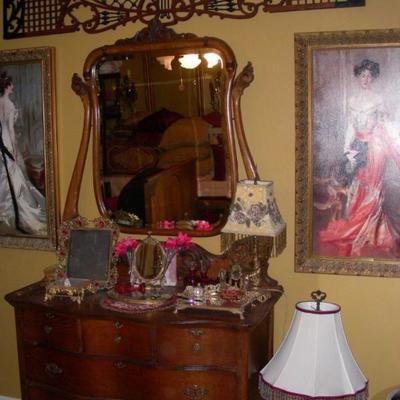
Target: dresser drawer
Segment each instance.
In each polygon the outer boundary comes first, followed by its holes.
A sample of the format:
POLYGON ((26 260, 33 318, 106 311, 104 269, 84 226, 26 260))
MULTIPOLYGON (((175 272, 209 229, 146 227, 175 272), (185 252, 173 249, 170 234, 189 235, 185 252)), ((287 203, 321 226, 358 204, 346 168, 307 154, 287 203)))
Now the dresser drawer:
POLYGON ((27 390, 28 394, 28 399, 31 400, 73 400, 77 399, 77 397, 72 395, 68 395, 63 393, 58 392, 60 391, 50 389, 46 389, 41 387, 30 386, 27 390))
MULTIPOLYGON (((84 396, 89 398, 114 399, 137 399, 132 395, 136 393, 139 399, 146 399, 146 392, 149 382, 145 379, 140 366, 124 362, 117 359, 105 359, 97 357, 85 357, 74 354, 70 354, 40 347, 25 345, 25 363, 27 380, 37 385, 46 385, 61 392, 66 396, 84 396)), ((158 381, 154 375, 155 382, 158 381)))
POLYGON ((22 337, 24 341, 40 344, 45 344, 57 348, 74 352, 80 352, 82 348, 79 325, 79 320, 71 317, 60 314, 28 308, 24 310, 22 319, 23 323, 22 328, 22 337))
POLYGON ((139 360, 151 360, 152 356, 151 345, 151 338, 150 329, 145 326, 129 324, 124 321, 92 320, 82 320, 82 334, 84 346, 84 352, 88 354, 110 355, 123 356, 139 360))
POLYGON ((236 377, 234 373, 216 370, 202 371, 178 371, 162 370, 158 374, 155 370, 154 381, 149 387, 148 397, 144 399, 159 400, 218 400, 225 399, 234 400, 238 399, 238 386, 236 377))
POLYGON ((56 395, 52 398, 50 393, 63 393, 60 399, 73 399, 79 396, 90 398, 140 400, 215 400, 226 399, 233 400, 237 398, 237 375, 231 372, 214 370, 190 371, 145 367, 119 361, 95 358, 88 358, 33 346, 25 346, 25 361, 27 373, 27 379, 34 385, 47 385, 48 389, 30 389, 33 400, 58 399, 56 395), (39 397, 42 392, 43 398, 39 397))
POLYGON ((157 348, 158 360, 161 364, 190 365, 227 366, 234 368, 238 361, 239 347, 239 333, 231 330, 218 328, 186 327, 162 327, 157 330, 157 348))

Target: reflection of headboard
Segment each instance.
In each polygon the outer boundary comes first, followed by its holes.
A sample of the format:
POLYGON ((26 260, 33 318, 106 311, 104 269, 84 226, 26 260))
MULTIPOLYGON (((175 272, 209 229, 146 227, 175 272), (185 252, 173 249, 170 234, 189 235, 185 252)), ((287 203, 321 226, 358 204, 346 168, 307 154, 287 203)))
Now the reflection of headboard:
POLYGON ((192 158, 196 158, 196 168, 197 176, 213 176, 213 161, 212 152, 209 140, 208 133, 209 124, 200 117, 192 117, 190 118, 181 118, 168 127, 165 131, 161 139, 159 147, 160 151, 160 159, 158 165, 164 167, 173 165, 177 162, 192 158))
MULTIPOLYGON (((192 158, 196 158, 196 171, 198 177, 205 176, 213 178, 214 172, 213 154, 208 135, 209 124, 200 117, 186 117, 177 119, 167 126, 163 132, 146 130, 148 131, 139 132, 141 125, 136 125, 130 136, 126 136, 123 138, 114 139, 107 142, 107 162, 108 174, 134 174, 146 168, 157 166, 161 168, 167 168, 179 162, 192 158), (138 140, 138 138, 151 138, 156 139, 151 148, 150 144, 151 140, 138 140)), ((144 123, 142 127, 147 127, 144 123)))
POLYGON ((159 160, 159 152, 149 147, 133 146, 126 140, 121 139, 119 140, 113 140, 113 142, 108 144, 107 155, 108 164, 107 165, 108 173, 115 174, 134 175, 143 169, 153 167, 157 165, 159 160))

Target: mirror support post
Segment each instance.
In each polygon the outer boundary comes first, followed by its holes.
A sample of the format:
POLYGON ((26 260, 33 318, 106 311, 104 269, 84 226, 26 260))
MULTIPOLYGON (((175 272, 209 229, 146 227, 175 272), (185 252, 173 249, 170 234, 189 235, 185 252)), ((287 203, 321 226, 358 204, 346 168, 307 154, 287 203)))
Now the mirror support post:
POLYGON ((248 145, 244 131, 242 120, 241 106, 240 102, 244 91, 252 82, 254 79, 254 72, 252 64, 249 61, 247 64, 236 78, 233 86, 232 97, 234 116, 235 131, 236 131, 238 142, 244 165, 248 179, 259 180, 258 172, 253 158, 248 145))
POLYGON ((74 74, 72 78, 71 86, 73 91, 81 98, 84 108, 84 119, 83 132, 77 159, 76 160, 73 172, 68 191, 65 205, 62 219, 64 221, 73 219, 79 215, 78 208, 82 179, 86 161, 89 144, 90 134, 91 118, 90 105, 88 93, 88 87, 78 75, 74 74))

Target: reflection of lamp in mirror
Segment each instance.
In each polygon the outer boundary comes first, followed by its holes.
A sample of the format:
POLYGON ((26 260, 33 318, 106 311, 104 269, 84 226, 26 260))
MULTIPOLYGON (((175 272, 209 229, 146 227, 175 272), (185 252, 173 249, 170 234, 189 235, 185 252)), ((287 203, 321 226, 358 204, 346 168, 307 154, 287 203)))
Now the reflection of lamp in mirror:
POLYGON ((99 74, 106 74, 119 73, 122 63, 122 61, 113 60, 109 61, 109 60, 101 64, 99 70, 99 74))
POLYGON ((208 68, 212 68, 218 64, 219 62, 222 68, 223 65, 223 62, 221 57, 217 54, 212 52, 208 53, 206 53, 202 56, 206 59, 208 68))
POLYGON ((253 256, 253 271, 250 275, 251 284, 256 287, 263 285, 272 286, 276 286, 277 282, 268 276, 267 272, 268 264, 268 259, 270 255, 277 256, 282 252, 286 245, 286 225, 281 216, 273 194, 273 182, 269 181, 247 180, 238 182, 235 198, 232 204, 227 222, 221 232, 222 249, 225 250, 231 246, 235 241, 244 239, 251 240, 253 256))
POLYGON ((338 399, 355 400, 366 400, 368 396, 368 382, 354 359, 346 339, 340 315, 340 306, 332 303, 317 303, 309 301, 297 303, 295 313, 289 330, 279 349, 271 360, 261 371, 259 377, 259 387, 262 398, 269 400, 277 399, 286 400, 338 399))
POLYGON ((198 54, 185 54, 179 58, 179 61, 182 67, 186 69, 193 69, 197 67, 201 62, 201 59, 200 59, 198 54))
POLYGON ((172 61, 174 60, 175 56, 171 55, 172 56, 161 56, 156 58, 159 63, 164 66, 164 68, 170 71, 172 70, 172 61))

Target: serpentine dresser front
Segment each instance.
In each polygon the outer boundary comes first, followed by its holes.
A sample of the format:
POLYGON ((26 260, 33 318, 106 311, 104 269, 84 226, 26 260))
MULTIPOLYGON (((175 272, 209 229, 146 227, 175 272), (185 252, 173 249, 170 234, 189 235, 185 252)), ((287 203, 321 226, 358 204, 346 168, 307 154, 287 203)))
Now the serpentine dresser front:
POLYGON ((92 399, 133 400, 215 400, 227 399, 231 400, 258 399, 257 374, 272 355, 273 307, 280 296, 280 292, 273 292, 271 299, 264 303, 250 308, 243 319, 231 314, 186 310, 175 313, 169 310, 136 314, 127 314, 106 310, 99 305, 103 293, 87 296, 80 306, 62 297, 45 303, 43 283, 39 282, 7 295, 6 300, 15 307, 22 399, 27 400, 87 400, 92 399))

